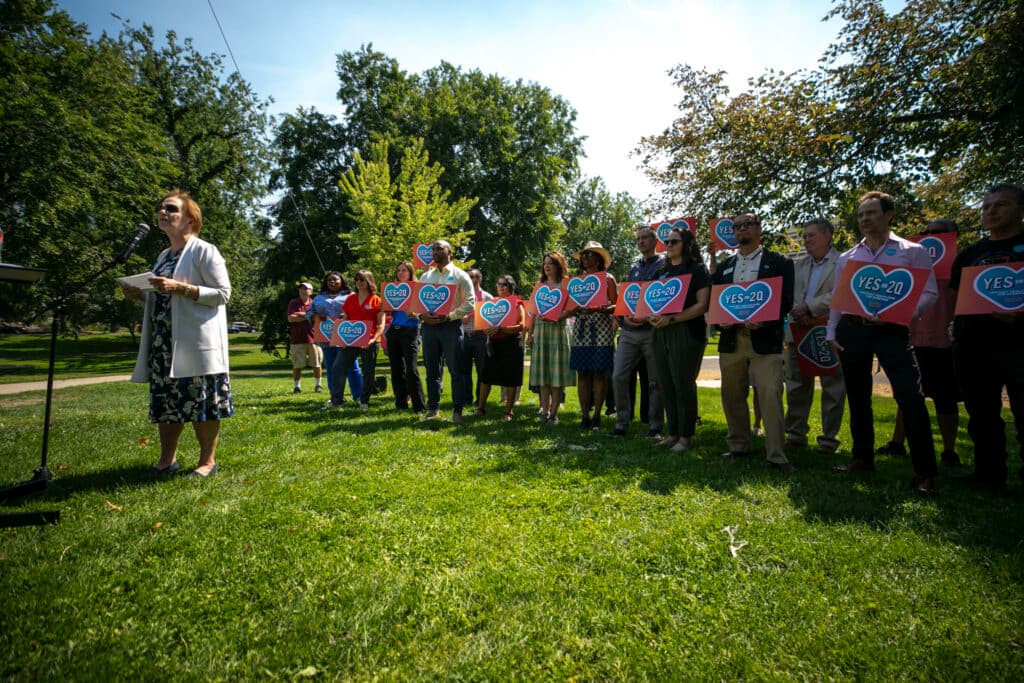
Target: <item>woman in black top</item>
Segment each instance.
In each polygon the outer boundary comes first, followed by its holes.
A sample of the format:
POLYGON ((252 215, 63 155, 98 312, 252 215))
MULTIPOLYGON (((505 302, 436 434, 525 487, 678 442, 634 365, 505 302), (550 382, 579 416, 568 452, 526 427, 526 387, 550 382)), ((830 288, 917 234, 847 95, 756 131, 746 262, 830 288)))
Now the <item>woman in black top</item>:
POLYGON ((681 313, 651 316, 650 322, 654 329, 652 340, 655 357, 655 370, 662 392, 666 413, 666 438, 659 442, 659 446, 671 446, 672 451, 679 452, 687 450, 694 432, 698 412, 696 381, 706 344, 706 328, 705 317, 710 296, 711 280, 698 251, 695 238, 690 230, 672 229, 666 241, 667 255, 665 265, 655 276, 660 279, 689 274, 691 278, 681 313))

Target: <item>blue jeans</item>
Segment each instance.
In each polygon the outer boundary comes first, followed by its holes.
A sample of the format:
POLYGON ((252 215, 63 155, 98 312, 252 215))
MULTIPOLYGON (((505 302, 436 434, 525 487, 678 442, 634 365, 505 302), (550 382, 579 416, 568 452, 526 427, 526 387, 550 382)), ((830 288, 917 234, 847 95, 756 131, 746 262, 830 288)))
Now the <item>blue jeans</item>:
POLYGON ((362 361, 362 368, 366 375, 366 381, 361 381, 365 379, 360 375, 360 391, 358 395, 353 388, 353 398, 358 397, 359 403, 368 404, 374 385, 373 380, 375 369, 378 346, 375 342, 365 349, 352 347, 342 348, 335 361, 337 374, 342 377, 347 374, 350 378, 353 370, 358 373, 360 368, 360 361, 362 361))
POLYGON ((424 362, 426 370, 427 398, 427 409, 431 412, 437 411, 439 407, 442 379, 442 361, 447 365, 451 379, 454 412, 461 412, 468 401, 467 390, 461 357, 462 351, 462 329, 460 321, 451 321, 438 325, 422 325, 421 332, 424 362))
MULTIPOLYGON (((339 405, 344 402, 344 381, 341 367, 335 372, 335 364, 340 354, 341 347, 325 345, 321 344, 325 360, 323 366, 327 374, 327 382, 331 403, 339 405)), ((348 382, 353 399, 357 399, 361 395, 363 382, 362 374, 357 361, 348 371, 348 382)))

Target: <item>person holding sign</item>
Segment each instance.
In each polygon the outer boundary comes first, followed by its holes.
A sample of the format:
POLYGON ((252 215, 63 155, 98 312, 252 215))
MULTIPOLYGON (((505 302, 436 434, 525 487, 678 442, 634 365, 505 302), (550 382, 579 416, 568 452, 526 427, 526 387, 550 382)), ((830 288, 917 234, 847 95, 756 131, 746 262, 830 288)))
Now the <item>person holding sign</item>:
MULTIPOLYGON (((624 315, 619 318, 620 330, 615 352, 612 380, 616 411, 616 422, 613 433, 617 436, 625 436, 633 414, 633 380, 642 361, 646 366, 647 387, 641 387, 641 406, 644 389, 647 393, 649 437, 661 435, 664 413, 661 390, 658 384, 652 341, 653 329, 647 319, 638 319, 633 315, 624 315)), ((664 257, 656 252, 657 238, 651 226, 644 225, 636 228, 635 237, 640 256, 630 267, 626 282, 647 282, 655 279, 655 275, 664 266, 664 257)))
MULTIPOLYGON (((351 294, 344 277, 340 272, 334 271, 326 274, 322 282, 321 292, 315 297, 306 315, 311 319, 315 332, 323 321, 340 319, 345 299, 351 294)), ((330 396, 328 407, 337 408, 344 404, 345 375, 340 375, 334 370, 340 353, 340 347, 329 345, 329 338, 318 342, 323 352, 323 366, 326 370, 328 389, 330 396)), ((357 361, 350 369, 348 375, 348 382, 353 399, 357 400, 362 390, 363 378, 357 361)))
POLYGON ((600 302, 588 304, 574 309, 575 320, 570 356, 570 369, 577 371, 577 387, 581 413, 581 429, 600 430, 600 413, 608 387, 609 378, 614 366, 614 340, 615 324, 612 315, 616 298, 616 280, 607 270, 611 262, 610 253, 597 241, 588 241, 580 251, 573 256, 580 261, 581 272, 589 280, 604 277, 606 286, 606 294, 600 302), (589 415, 593 407, 593 418, 589 415))
MULTIPOLYGON (((474 312, 472 311, 462 320, 463 336, 462 360, 466 386, 469 388, 469 404, 475 404, 474 395, 479 399, 479 390, 480 378, 487 351, 487 335, 481 330, 474 329, 474 312), (476 369, 476 380, 474 383, 473 374, 474 365, 476 369)), ((478 303, 482 301, 492 300, 494 296, 482 289, 483 274, 477 267, 466 271, 473 283, 475 300, 478 303)))
MULTIPOLYGON (((958 293, 953 329, 953 350, 958 380, 968 415, 968 432, 974 445, 974 471, 965 478, 967 482, 995 489, 1005 488, 1007 471, 1007 448, 1002 410, 1002 389, 1006 388, 1015 425, 1020 458, 1024 458, 1024 304, 1024 186, 1001 184, 989 188, 983 200, 981 222, 988 236, 959 254, 954 262, 949 287, 958 293), (965 306, 969 299, 975 299, 975 305, 965 306)), ((1024 483, 1024 466, 1017 474, 1024 483)))
POLYGON ((673 228, 664 242, 667 250, 667 258, 663 266, 655 275, 656 280, 686 275, 691 276, 681 312, 654 315, 648 320, 653 328, 652 344, 655 358, 653 373, 662 391, 666 413, 666 436, 658 445, 671 447, 671 451, 680 452, 688 449, 695 432, 698 406, 696 382, 707 341, 705 314, 710 296, 711 280, 700 254, 693 234, 687 229, 673 228))
POLYGON ((158 425, 161 458, 149 471, 155 475, 169 474, 178 470, 177 447, 185 424, 192 423, 200 449, 198 465, 185 476, 192 478, 205 478, 218 472, 215 457, 221 420, 234 415, 230 383, 226 308, 232 289, 225 261, 216 246, 199 238, 202 222, 201 209, 188 193, 175 189, 164 196, 156 208, 159 226, 168 238, 170 246, 158 255, 149 280, 152 290, 144 292, 138 287, 122 285, 124 296, 144 303, 143 324, 139 350, 131 381, 135 383, 149 383, 149 420, 158 425))
POLYGON ((346 298, 342 308, 343 320, 353 322, 362 321, 371 326, 373 331, 368 344, 363 348, 352 346, 342 348, 335 365, 338 377, 345 377, 358 360, 362 367, 363 377, 362 390, 358 400, 362 409, 368 409, 370 396, 374 387, 374 376, 378 346, 384 327, 384 317, 374 278, 369 270, 358 270, 354 278, 356 292, 346 298))
POLYGON ((923 247, 891 233, 890 226, 895 214, 895 205, 892 196, 881 192, 869 192, 861 197, 857 209, 857 222, 864 239, 839 257, 827 338, 839 355, 846 387, 852 440, 852 459, 833 469, 837 472, 853 473, 874 470, 874 424, 872 406, 872 363, 876 355, 888 377, 897 403, 902 410, 914 471, 912 485, 921 495, 935 494, 936 461, 929 418, 921 386, 919 370, 910 345, 907 325, 880 321, 877 315, 869 317, 842 312, 836 308, 839 288, 846 265, 860 262, 926 270, 928 274, 913 316, 918 316, 934 304, 937 292, 930 256, 923 247))
MULTIPOLYGON (((557 415, 564 387, 575 385, 575 376, 569 368, 569 343, 565 320, 569 314, 561 313, 556 320, 546 319, 542 310, 538 309, 532 329, 527 338, 527 343, 532 349, 529 380, 530 386, 538 388, 540 400, 540 417, 543 424, 558 424, 557 415)), ((541 273, 537 286, 560 291, 567 274, 567 265, 564 257, 559 252, 549 252, 544 256, 541 273)))
MULTIPOLYGON (((935 415, 942 441, 943 448, 940 458, 944 465, 951 467, 960 466, 960 460, 955 448, 959 422, 958 405, 959 399, 955 373, 949 372, 954 363, 949 327, 954 315, 955 292, 948 287, 948 277, 944 280, 936 270, 938 290, 936 304, 911 321, 909 327, 910 342, 920 371, 923 394, 933 399, 935 406, 935 415)), ((897 409, 893 433, 889 443, 877 449, 875 454, 906 455, 904 444, 905 436, 901 409, 897 409)), ((945 219, 936 219, 928 223, 922 236, 937 235, 956 235, 958 228, 955 222, 945 219)), ((915 239, 926 248, 927 244, 915 239)))
POLYGON ((722 454, 725 459, 749 455, 753 447, 747 396, 751 383, 756 388, 763 417, 767 461, 770 466, 789 474, 796 470, 784 454, 783 370, 782 356, 784 333, 783 321, 793 304, 794 276, 793 263, 784 256, 764 248, 761 243, 762 224, 755 213, 745 212, 734 217, 733 229, 738 246, 738 253, 726 259, 716 270, 712 278, 715 285, 742 283, 781 277, 782 281, 777 318, 769 321, 720 324, 721 334, 719 342, 722 402, 728 426, 727 441, 728 451, 722 454))
POLYGON ((436 240, 431 245, 433 260, 431 268, 420 276, 420 283, 430 285, 455 285, 455 292, 451 311, 445 315, 437 315, 430 313, 420 313, 418 318, 425 325, 422 329, 423 354, 427 375, 427 419, 438 419, 442 378, 442 362, 447 365, 451 379, 453 406, 452 423, 463 423, 463 407, 471 402, 471 393, 465 381, 462 357, 463 336, 461 322, 462 318, 474 309, 475 298, 472 282, 466 272, 453 264, 451 245, 445 240, 436 240))
MULTIPOLYGON (((811 327, 816 319, 824 318, 829 312, 839 253, 832 245, 834 226, 827 219, 817 218, 803 224, 803 240, 807 256, 795 261, 794 306, 789 315, 791 323, 798 326, 811 327)), ((785 418, 786 446, 806 446, 809 429, 808 420, 815 388, 815 377, 801 374, 797 348, 791 328, 787 327, 785 360, 786 370, 785 382, 787 409, 785 418)), ((821 390, 820 404, 822 433, 817 439, 818 451, 825 453, 835 453, 839 444, 837 436, 842 424, 845 396, 845 386, 840 376, 820 374, 821 390)))
MULTIPOLYGON (((391 322, 385 334, 395 405, 398 410, 405 410, 411 406, 414 413, 421 414, 424 410, 424 400, 422 387, 418 372, 418 354, 420 342, 419 320, 402 311, 394 311, 391 315, 391 322)), ((413 266, 410 262, 402 262, 396 268, 396 283, 412 283, 415 277, 413 266)))
POLYGON ((497 298, 488 303, 476 302, 482 317, 492 324, 482 330, 487 337, 488 352, 479 374, 480 383, 476 414, 484 416, 491 385, 498 385, 504 389, 503 394, 506 404, 504 419, 508 421, 514 418, 513 408, 516 395, 515 389, 522 386, 524 355, 521 333, 524 328, 525 309, 519 297, 515 280, 510 274, 498 278, 496 285, 497 298), (490 316, 484 316, 490 311, 482 310, 485 305, 497 310, 490 316))

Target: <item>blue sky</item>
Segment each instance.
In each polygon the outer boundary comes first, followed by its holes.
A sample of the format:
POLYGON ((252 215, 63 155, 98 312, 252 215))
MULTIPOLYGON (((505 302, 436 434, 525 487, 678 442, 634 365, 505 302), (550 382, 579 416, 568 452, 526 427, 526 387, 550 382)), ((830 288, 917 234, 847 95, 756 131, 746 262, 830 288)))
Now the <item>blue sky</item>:
MULTIPOLYGON (((727 71, 734 90, 768 68, 787 70, 812 67, 840 28, 839 21, 822 22, 832 3, 823 0, 535 0, 486 2, 303 0, 211 0, 241 71, 261 96, 274 97, 271 113, 291 112, 301 105, 337 115, 335 55, 367 44, 397 59, 404 70, 416 73, 444 61, 508 78, 537 82, 569 101, 577 111, 577 128, 587 139, 581 166, 585 175, 603 177, 611 192, 628 191, 640 200, 653 191, 629 154, 642 136, 658 133, 673 121, 678 96, 665 71, 679 63, 727 71)), ((178 0, 172 3, 149 0, 63 0, 57 4, 98 35, 104 30, 116 35, 121 23, 110 15, 115 13, 137 25, 148 22, 159 35, 172 28, 181 37, 191 37, 201 52, 227 53, 207 0, 178 0)))

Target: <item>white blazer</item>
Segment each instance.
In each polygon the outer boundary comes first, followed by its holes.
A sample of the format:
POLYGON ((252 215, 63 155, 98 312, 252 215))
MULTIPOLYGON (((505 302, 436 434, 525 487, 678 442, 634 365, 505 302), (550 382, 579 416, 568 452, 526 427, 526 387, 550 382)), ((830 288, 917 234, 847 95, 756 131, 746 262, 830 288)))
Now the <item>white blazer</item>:
MULTIPOLYGON (((230 298, 231 286, 224 259, 215 246, 194 236, 186 242, 171 278, 200 288, 197 302, 181 295, 171 295, 172 333, 170 378, 182 378, 227 373, 229 368, 226 305, 230 298)), ((145 300, 142 335, 137 362, 131 378, 132 382, 144 383, 149 381, 149 363, 152 332, 151 317, 155 303, 156 292, 148 292, 145 300)), ((161 252, 161 258, 171 250, 161 252)))

